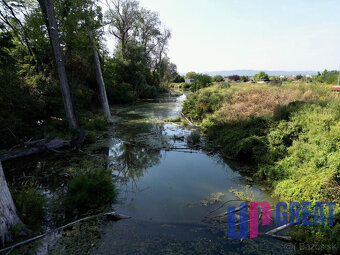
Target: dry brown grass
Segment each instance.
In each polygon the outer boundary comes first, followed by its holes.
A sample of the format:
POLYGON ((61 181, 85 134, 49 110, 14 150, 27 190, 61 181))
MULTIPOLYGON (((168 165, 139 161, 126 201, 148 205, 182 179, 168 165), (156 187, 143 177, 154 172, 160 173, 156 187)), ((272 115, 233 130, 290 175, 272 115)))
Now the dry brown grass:
POLYGON ((272 116, 274 110, 277 105, 286 105, 291 102, 297 100, 298 96, 298 91, 278 90, 273 90, 258 88, 251 88, 253 89, 239 91, 233 94, 230 99, 225 102, 221 108, 217 113, 217 116, 223 121, 237 120, 248 119, 251 115, 260 116, 272 116))

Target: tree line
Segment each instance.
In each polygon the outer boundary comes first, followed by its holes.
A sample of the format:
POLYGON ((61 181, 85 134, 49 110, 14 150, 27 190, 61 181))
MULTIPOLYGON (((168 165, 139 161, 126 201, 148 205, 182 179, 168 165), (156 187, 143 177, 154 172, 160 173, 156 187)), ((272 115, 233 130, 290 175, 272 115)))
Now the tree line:
POLYGON ((58 1, 48 0, 0 0, 0 106, 2 110, 0 116, 0 133, 5 136, 19 137, 27 136, 27 131, 46 125, 53 119, 66 119, 70 128, 78 128, 87 112, 92 112, 101 107, 107 122, 112 122, 109 104, 132 103, 135 99, 155 97, 164 84, 169 83, 177 74, 176 67, 167 56, 168 44, 171 37, 170 29, 163 28, 158 13, 142 8, 137 0, 105 0, 105 12, 98 0, 62 0, 58 1), (106 43, 116 44, 112 54, 107 48, 106 43), (105 36, 108 32, 113 38, 107 41, 105 36))

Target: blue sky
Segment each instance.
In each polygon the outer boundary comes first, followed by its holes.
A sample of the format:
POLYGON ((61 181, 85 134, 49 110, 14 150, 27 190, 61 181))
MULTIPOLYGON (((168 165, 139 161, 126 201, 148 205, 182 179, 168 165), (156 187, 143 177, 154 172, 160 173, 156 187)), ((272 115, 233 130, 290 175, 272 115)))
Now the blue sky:
POLYGON ((140 0, 141 6, 159 13, 163 24, 172 31, 172 38, 169 45, 169 57, 177 66, 179 72, 198 71, 196 72, 242 69, 283 70, 309 70, 340 69, 340 0, 140 0))

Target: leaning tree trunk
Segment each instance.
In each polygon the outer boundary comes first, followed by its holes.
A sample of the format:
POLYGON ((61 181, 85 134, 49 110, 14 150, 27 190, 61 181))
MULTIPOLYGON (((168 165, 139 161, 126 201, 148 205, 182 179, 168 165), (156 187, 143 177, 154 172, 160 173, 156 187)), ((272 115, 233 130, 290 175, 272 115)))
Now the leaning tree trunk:
POLYGON ((93 54, 95 67, 97 83, 98 84, 99 94, 100 99, 104 115, 108 123, 112 123, 112 121, 110 109, 107 96, 104 80, 103 79, 101 67, 99 58, 95 43, 91 33, 90 34, 90 40, 92 40, 93 48, 93 54))
POLYGON ((59 36, 57 28, 57 23, 55 17, 54 9, 53 0, 38 0, 44 16, 45 18, 46 25, 48 29, 50 40, 54 54, 58 73, 60 84, 63 101, 67 119, 69 124, 73 128, 77 128, 77 122, 74 113, 73 105, 72 101, 68 82, 65 69, 62 53, 59 40, 59 36))
POLYGON ((6 242, 10 242, 12 238, 11 236, 10 229, 11 227, 22 223, 17 215, 15 206, 10 192, 8 188, 7 184, 2 167, 1 162, 0 160, 0 247, 4 247, 4 246, 6 242))

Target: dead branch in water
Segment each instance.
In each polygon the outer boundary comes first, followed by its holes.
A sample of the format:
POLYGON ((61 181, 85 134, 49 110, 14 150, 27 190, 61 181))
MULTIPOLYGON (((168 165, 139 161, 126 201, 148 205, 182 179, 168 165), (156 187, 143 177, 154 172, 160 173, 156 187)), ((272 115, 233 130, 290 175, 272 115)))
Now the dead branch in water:
POLYGON ((63 230, 76 224, 82 222, 86 221, 103 216, 105 216, 111 219, 111 220, 118 221, 124 219, 129 219, 132 217, 128 216, 122 215, 115 212, 110 212, 106 213, 102 213, 97 215, 91 216, 86 217, 67 224, 65 225, 40 235, 16 244, 7 248, 0 250, 0 253, 9 251, 10 252, 6 254, 8 254, 16 248, 20 246, 24 245, 42 238, 50 234, 63 230))
POLYGON ((193 126, 194 125, 193 122, 188 119, 183 113, 182 111, 181 113, 182 117, 186 119, 185 120, 189 122, 191 126, 192 125, 193 126))
POLYGON ((65 140, 58 138, 52 139, 48 143, 46 139, 37 140, 32 142, 27 142, 27 146, 30 146, 31 148, 15 152, 7 153, 9 154, 0 155, 0 159, 1 161, 5 161, 15 159, 45 152, 54 152, 58 149, 65 148, 70 148, 77 147, 83 144, 87 136, 88 132, 84 130, 79 133, 78 137, 70 141, 65 140))
POLYGON ((265 233, 265 234, 273 237, 280 240, 287 241, 292 241, 292 238, 289 236, 282 236, 275 234, 278 233, 280 231, 281 231, 289 227, 291 225, 289 224, 285 224, 285 225, 278 227, 265 233))

